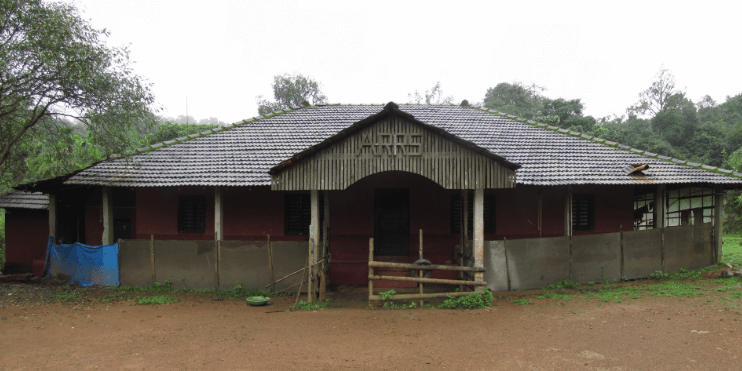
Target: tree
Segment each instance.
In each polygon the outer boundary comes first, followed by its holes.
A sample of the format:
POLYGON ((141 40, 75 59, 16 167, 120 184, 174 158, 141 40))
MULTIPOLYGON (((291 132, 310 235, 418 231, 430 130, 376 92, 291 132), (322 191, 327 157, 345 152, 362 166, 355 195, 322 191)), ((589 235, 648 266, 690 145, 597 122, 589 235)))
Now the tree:
POLYGON ((421 104, 424 100, 424 104, 453 104, 454 96, 448 96, 444 97, 440 82, 436 82, 436 83, 430 90, 425 90, 424 95, 420 95, 419 91, 417 90, 413 93, 408 93, 408 97, 411 103, 421 104))
MULTIPOLYGON (((679 92, 676 88, 675 76, 667 69, 663 65, 658 72, 655 79, 648 88, 639 94, 639 102, 628 108, 628 112, 632 114, 642 115, 649 114, 655 116, 666 109, 671 97, 679 92)), ((662 134, 662 127, 660 127, 660 137, 662 134)))
POLYGON ((129 52, 127 48, 108 47, 103 41, 109 32, 92 28, 79 14, 72 4, 44 2, 40 0, 3 0, 0 5, 3 16, 0 21, 0 94, 0 184, 14 181, 5 176, 8 170, 22 167, 27 155, 22 149, 31 147, 34 141, 44 137, 45 133, 63 133, 64 122, 60 118, 70 118, 84 125, 90 134, 90 140, 106 154, 122 153, 136 145, 136 136, 131 133, 154 123, 151 107, 154 101, 149 86, 129 68, 129 52))
POLYGON ((306 77, 300 74, 295 75, 286 74, 274 76, 272 87, 275 101, 270 101, 261 96, 256 97, 259 108, 258 109, 259 115, 265 115, 292 107, 300 107, 306 102, 310 104, 327 103, 327 97, 321 92, 319 83, 309 77, 306 77))
POLYGON ((545 89, 534 84, 526 86, 519 82, 511 83, 498 83, 494 88, 489 88, 486 93, 483 102, 484 107, 497 110, 523 118, 528 119, 535 119, 541 110, 544 97, 541 94, 545 89))

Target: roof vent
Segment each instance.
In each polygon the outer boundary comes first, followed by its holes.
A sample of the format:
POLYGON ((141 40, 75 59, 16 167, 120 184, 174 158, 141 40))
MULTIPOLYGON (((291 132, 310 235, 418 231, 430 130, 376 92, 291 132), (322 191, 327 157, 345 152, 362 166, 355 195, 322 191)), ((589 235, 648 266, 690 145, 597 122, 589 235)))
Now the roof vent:
POLYGON ((461 102, 460 106, 465 107, 466 107, 470 106, 469 102, 466 99, 461 102))
POLYGON ((626 172, 627 170, 627 175, 645 175, 645 174, 641 172, 651 167, 647 164, 632 164, 625 167, 626 172))

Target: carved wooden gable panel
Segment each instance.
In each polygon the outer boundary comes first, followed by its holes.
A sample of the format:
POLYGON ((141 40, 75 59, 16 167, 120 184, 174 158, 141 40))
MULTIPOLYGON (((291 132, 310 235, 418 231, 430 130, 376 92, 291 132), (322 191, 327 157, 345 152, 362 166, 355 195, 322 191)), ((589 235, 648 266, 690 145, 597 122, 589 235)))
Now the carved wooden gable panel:
POLYGON ((417 124, 398 117, 391 117, 379 121, 296 163, 286 167, 276 174, 272 175, 272 189, 288 191, 293 190, 342 190, 359 180, 367 176, 387 171, 401 171, 413 173, 429 178, 446 189, 511 188, 515 186, 515 172, 503 166, 494 159, 473 151, 417 124))

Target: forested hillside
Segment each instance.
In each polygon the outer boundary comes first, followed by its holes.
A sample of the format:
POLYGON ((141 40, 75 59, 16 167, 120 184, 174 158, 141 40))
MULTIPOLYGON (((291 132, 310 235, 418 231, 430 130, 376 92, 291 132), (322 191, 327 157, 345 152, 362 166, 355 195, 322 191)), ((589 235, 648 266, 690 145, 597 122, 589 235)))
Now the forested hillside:
POLYGON ((662 68, 648 88, 639 93, 636 104, 625 109, 626 114, 618 117, 595 118, 583 115, 584 107, 581 99, 548 98, 542 94, 544 88, 534 85, 528 86, 518 83, 500 83, 486 92, 483 103, 485 107, 522 117, 589 134, 660 154, 716 166, 724 166, 739 170, 742 141, 742 94, 726 97, 725 101, 720 103, 713 100, 708 95, 694 101, 675 86, 675 77, 667 70, 662 68))

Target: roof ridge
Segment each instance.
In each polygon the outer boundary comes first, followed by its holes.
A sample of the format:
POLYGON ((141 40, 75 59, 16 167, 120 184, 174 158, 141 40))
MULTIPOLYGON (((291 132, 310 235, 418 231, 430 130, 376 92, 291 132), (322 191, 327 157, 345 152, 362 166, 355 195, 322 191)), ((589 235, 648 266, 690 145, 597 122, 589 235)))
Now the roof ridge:
POLYGON ((574 131, 547 124, 525 119, 520 117, 491 109, 481 106, 473 107, 482 111, 510 119, 514 121, 564 134, 616 148, 637 154, 643 156, 689 167, 704 170, 715 173, 742 178, 742 173, 722 168, 670 157, 640 149, 635 148, 605 139, 574 131))

